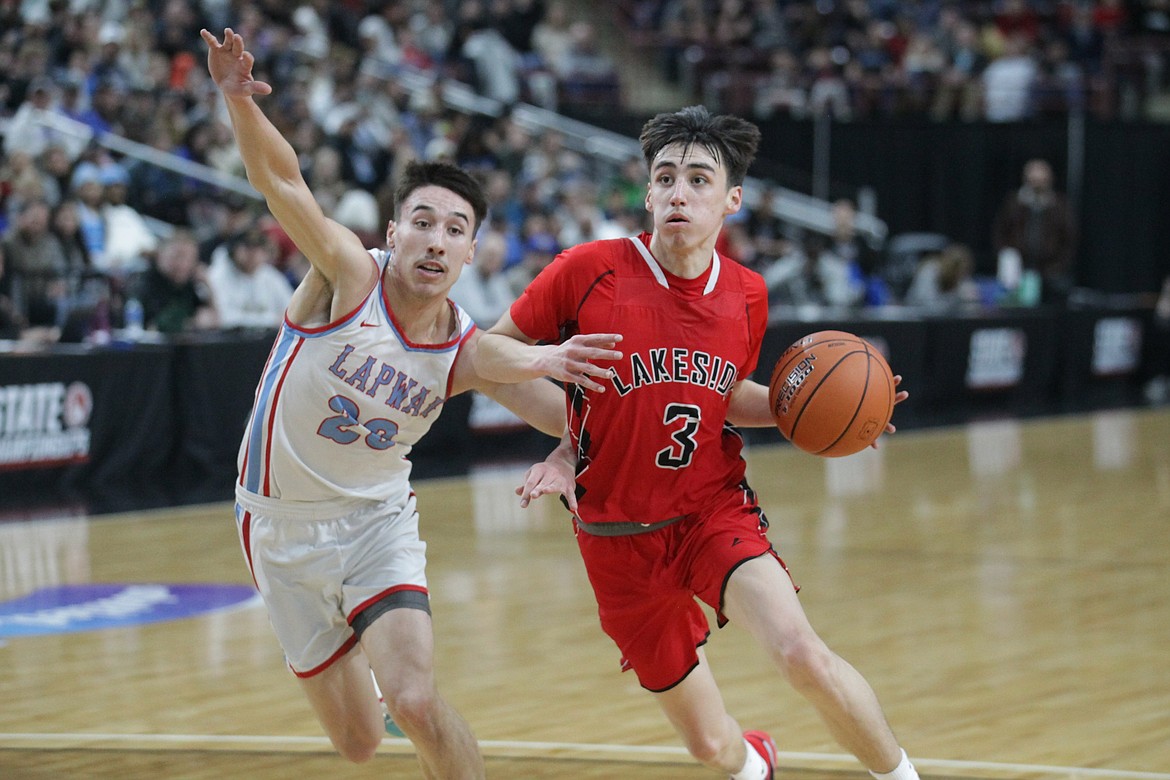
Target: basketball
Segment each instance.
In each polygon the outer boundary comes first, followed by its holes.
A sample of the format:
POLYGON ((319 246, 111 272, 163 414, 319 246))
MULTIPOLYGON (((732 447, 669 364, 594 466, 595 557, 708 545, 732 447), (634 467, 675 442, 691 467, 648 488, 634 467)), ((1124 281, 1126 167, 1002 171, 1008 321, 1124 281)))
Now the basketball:
POLYGON ((801 450, 824 457, 839 457, 853 454, 871 445, 884 431, 892 416, 896 391, 892 373, 884 357, 864 339, 843 331, 820 331, 799 339, 782 354, 774 367, 769 386, 769 399, 773 418, 782 435, 801 450))

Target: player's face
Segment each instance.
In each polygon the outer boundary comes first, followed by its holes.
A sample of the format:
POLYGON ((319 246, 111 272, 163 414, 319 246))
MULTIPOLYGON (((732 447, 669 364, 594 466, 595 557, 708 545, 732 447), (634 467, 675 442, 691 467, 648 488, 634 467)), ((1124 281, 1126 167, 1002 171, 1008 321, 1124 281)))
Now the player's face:
POLYGON ((446 188, 430 185, 414 190, 399 209, 399 221, 388 224, 387 243, 393 254, 393 264, 397 274, 409 288, 423 295, 446 295, 465 265, 471 262, 475 247, 473 231, 474 211, 469 202, 446 188))
POLYGON ((645 208, 652 213, 655 236, 674 249, 698 246, 714 240, 722 226, 725 217, 739 210, 742 199, 742 186, 727 188, 727 173, 711 152, 701 145, 676 143, 665 147, 653 161, 645 208))

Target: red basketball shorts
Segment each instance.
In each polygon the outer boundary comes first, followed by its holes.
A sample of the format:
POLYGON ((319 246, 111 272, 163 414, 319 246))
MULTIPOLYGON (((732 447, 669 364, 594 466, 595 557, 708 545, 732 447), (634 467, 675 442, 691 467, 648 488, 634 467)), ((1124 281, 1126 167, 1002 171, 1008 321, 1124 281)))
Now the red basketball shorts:
POLYGON ((766 537, 767 524, 751 490, 737 488, 717 505, 652 532, 622 536, 599 536, 578 530, 576 537, 598 603, 601 626, 622 652, 622 670, 634 669, 641 685, 652 692, 666 691, 681 682, 698 663, 697 648, 704 644, 710 632, 707 618, 696 598, 715 610, 721 627, 726 621, 721 612, 725 584, 741 563, 768 554, 787 570, 766 537))

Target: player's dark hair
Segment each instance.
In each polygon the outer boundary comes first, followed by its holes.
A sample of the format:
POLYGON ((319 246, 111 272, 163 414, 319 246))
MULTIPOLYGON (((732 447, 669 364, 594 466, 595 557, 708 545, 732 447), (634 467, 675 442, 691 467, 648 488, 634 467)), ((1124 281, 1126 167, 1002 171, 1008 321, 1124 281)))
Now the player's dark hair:
POLYGON ((729 186, 741 186, 758 147, 761 135, 757 125, 732 115, 711 115, 704 106, 691 106, 672 113, 660 113, 644 124, 639 140, 647 168, 651 167, 656 156, 668 145, 681 142, 687 148, 696 143, 707 149, 726 170, 729 186))
POLYGON ((474 223, 472 231, 473 236, 487 215, 487 200, 480 182, 465 170, 447 162, 413 160, 406 165, 394 194, 395 210, 401 207, 414 191, 425 186, 437 186, 450 190, 464 199, 470 204, 474 212, 474 223))

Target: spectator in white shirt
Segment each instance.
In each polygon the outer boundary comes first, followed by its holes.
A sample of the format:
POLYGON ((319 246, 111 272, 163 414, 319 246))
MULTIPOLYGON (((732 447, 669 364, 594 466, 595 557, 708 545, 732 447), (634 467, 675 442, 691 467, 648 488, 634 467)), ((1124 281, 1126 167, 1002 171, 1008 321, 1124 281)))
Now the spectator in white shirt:
POLYGON ((224 252, 213 259, 208 280, 219 313, 221 328, 273 328, 280 324, 293 293, 293 289, 287 278, 273 266, 276 248, 268 236, 258 227, 252 227, 229 241, 224 252))
POLYGON ((464 270, 451 290, 450 297, 462 307, 482 329, 494 325, 515 299, 508 277, 502 271, 507 250, 507 241, 502 233, 492 230, 487 232, 478 240, 477 247, 471 267, 464 270))
POLYGON ((1005 38, 1003 55, 991 62, 984 71, 982 76, 984 92, 984 117, 991 122, 1010 122, 1025 119, 1030 115, 1032 107, 1032 90, 1038 75, 1038 67, 1031 54, 1030 45, 1024 36, 1017 33, 1005 38))

